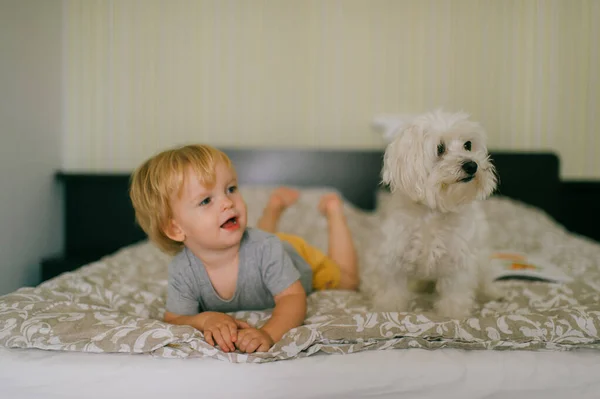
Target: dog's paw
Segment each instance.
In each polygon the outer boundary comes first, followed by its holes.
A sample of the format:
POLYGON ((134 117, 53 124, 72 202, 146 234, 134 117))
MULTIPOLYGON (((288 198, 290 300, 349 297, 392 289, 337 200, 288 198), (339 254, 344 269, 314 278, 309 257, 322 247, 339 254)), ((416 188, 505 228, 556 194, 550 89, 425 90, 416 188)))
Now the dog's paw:
POLYGON ((473 300, 469 297, 445 297, 438 300, 435 304, 435 309, 437 314, 441 316, 453 319, 464 319, 470 315, 473 307, 473 300))

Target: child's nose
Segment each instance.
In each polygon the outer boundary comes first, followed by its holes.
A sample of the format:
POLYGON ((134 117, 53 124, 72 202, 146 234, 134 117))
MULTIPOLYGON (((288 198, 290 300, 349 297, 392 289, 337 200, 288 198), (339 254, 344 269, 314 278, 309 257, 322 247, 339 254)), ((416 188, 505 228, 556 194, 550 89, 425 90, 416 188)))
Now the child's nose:
POLYGON ((222 209, 225 210, 226 210, 232 207, 233 203, 233 202, 229 197, 225 197, 223 201, 222 202, 222 209))

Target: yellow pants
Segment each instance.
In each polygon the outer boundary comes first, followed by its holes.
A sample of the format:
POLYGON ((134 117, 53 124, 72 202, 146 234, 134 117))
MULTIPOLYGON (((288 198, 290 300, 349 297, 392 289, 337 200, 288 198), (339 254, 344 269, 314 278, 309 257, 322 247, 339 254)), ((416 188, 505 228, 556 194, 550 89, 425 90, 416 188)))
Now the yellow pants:
POLYGON ((280 239, 289 243, 293 246, 302 258, 309 264, 313 271, 313 289, 318 290, 336 288, 340 285, 341 272, 338 264, 318 249, 312 246, 300 237, 284 233, 275 233, 280 239))

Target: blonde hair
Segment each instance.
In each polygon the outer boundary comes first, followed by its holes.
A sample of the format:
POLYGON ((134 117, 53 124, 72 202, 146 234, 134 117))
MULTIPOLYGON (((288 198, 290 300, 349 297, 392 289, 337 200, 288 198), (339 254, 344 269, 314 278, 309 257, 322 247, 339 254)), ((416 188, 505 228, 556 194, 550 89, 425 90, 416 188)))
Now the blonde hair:
POLYGON ((207 145, 187 145, 161 152, 147 160, 132 173, 129 193, 135 212, 136 221, 151 240, 164 252, 174 255, 183 248, 183 243, 171 239, 166 235, 165 231, 173 216, 171 205, 171 199, 175 195, 179 196, 183 187, 188 167, 194 172, 202 185, 209 188, 215 184, 215 166, 221 161, 235 173, 232 163, 228 156, 220 150, 207 145))

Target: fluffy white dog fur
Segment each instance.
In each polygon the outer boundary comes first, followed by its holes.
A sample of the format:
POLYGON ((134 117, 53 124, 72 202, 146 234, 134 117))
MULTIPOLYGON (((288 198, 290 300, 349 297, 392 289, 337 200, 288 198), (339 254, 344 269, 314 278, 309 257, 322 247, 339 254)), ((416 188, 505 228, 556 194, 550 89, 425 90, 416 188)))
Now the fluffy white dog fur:
POLYGON ((498 292, 492 284, 485 267, 489 264, 488 228, 479 201, 489 197, 497 185, 495 170, 489 159, 483 128, 464 113, 451 113, 438 110, 411 118, 378 120, 391 128, 386 133, 391 140, 386 149, 382 174, 383 182, 390 186, 395 208, 382 227, 385 239, 380 248, 382 261, 375 268, 378 283, 372 293, 374 306, 377 310, 406 311, 413 292, 409 287, 419 286, 408 281, 434 281, 438 297, 434 306, 439 315, 452 318, 463 318, 470 314, 478 293, 485 298, 498 298, 498 292))

